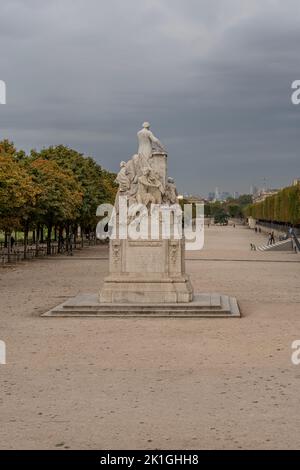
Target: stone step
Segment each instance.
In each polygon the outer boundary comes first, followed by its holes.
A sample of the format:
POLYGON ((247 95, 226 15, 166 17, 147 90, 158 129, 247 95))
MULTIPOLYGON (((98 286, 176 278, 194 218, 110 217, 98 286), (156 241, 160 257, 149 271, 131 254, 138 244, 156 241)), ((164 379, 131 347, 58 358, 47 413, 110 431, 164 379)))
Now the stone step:
POLYGON ((286 245, 291 244, 291 239, 287 239, 289 240, 284 240, 277 242, 276 243, 272 245, 267 245, 269 244, 262 245, 258 247, 257 248, 258 251, 271 251, 278 248, 282 246, 283 247, 286 245))
MULTIPOLYGON (((134 306, 130 304, 102 304, 101 308, 94 306, 82 305, 77 307, 75 306, 64 306, 64 311, 74 311, 79 310, 92 312, 96 312, 100 310, 114 311, 117 309, 122 312, 123 311, 138 311, 142 310, 146 312, 153 310, 153 308, 162 310, 170 310, 171 307, 175 311, 179 311, 187 309, 189 304, 176 304, 172 305, 168 304, 155 304, 151 306, 147 305, 140 304, 134 306)), ((220 309, 224 307, 220 305, 210 305, 212 306, 204 305, 196 305, 197 310, 203 310, 220 309)))
POLYGON ((236 299, 221 295, 215 294, 204 294, 196 295, 194 301, 184 304, 159 304, 147 305, 141 304, 137 305, 123 304, 108 304, 97 302, 97 296, 88 294, 86 295, 81 295, 69 300, 47 312, 43 316, 47 317, 51 316, 74 317, 117 317, 128 318, 133 317, 137 318, 144 317, 174 317, 183 318, 206 317, 240 317, 240 311, 236 299))
POLYGON ((212 311, 206 311, 204 310, 200 312, 198 311, 193 312, 187 311, 183 312, 163 311, 157 311, 146 313, 126 313, 114 312, 116 313, 108 312, 95 312, 93 315, 86 312, 76 312, 72 313, 63 311, 59 312, 59 311, 53 313, 50 317, 78 317, 82 318, 85 317, 89 318, 93 317, 112 318, 174 318, 210 318, 240 317, 240 315, 234 315, 229 312, 222 310, 218 312, 212 311))

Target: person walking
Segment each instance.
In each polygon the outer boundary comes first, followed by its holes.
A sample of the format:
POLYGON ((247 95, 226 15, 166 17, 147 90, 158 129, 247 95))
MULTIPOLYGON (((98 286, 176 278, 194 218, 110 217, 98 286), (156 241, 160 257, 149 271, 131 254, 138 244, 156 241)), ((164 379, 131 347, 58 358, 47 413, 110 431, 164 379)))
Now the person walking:
POLYGON ((274 231, 272 231, 271 234, 271 245, 274 245, 275 243, 275 238, 274 231))
POLYGON ((272 236, 271 231, 268 235, 268 241, 267 245, 270 246, 271 244, 272 236))

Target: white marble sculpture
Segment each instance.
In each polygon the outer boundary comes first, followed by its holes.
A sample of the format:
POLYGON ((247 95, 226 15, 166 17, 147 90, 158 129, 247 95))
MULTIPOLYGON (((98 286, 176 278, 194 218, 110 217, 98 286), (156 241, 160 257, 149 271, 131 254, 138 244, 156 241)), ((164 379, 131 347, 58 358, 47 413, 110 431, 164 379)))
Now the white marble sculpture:
POLYGON ((178 194, 177 189, 175 184, 174 179, 169 177, 167 181, 167 182, 164 193, 163 202, 170 205, 174 205, 174 204, 178 203, 178 194))
MULTIPOLYGON (((106 279, 100 294, 101 302, 118 302, 122 303, 135 302, 147 303, 152 301, 160 303, 173 302, 190 302, 193 297, 193 291, 189 278, 185 273, 184 250, 184 239, 175 239, 174 234, 174 225, 178 223, 177 214, 179 208, 175 183, 172 178, 167 179, 167 156, 164 148, 160 141, 150 132, 148 123, 144 123, 142 130, 138 132, 138 152, 127 163, 123 162, 116 180, 120 186, 116 202, 116 209, 120 208, 120 196, 127 198, 128 206, 143 211, 136 221, 138 228, 145 215, 144 209, 148 215, 149 228, 156 224, 158 237, 152 238, 152 233, 143 231, 143 237, 146 233, 146 238, 133 239, 129 237, 125 239, 117 238, 110 241, 110 276, 106 279), (164 214, 170 218, 170 231, 174 235, 164 239, 163 232, 164 214), (154 208, 160 208, 160 214, 156 212, 154 208)), ((129 216, 127 220, 128 226, 132 227, 133 219, 129 216)))
POLYGON ((118 199, 121 195, 127 197, 130 205, 138 203, 146 205, 148 207, 152 204, 159 204, 163 203, 175 204, 177 201, 177 191, 173 180, 166 183, 167 173, 166 158, 167 158, 165 150, 159 139, 155 137, 149 129, 150 125, 147 122, 143 124, 143 129, 138 132, 138 153, 134 155, 128 162, 121 162, 119 172, 116 179, 119 187, 116 204, 118 208, 118 199))
POLYGON ((138 152, 139 156, 143 159, 144 163, 149 163, 149 159, 151 158, 154 151, 160 151, 164 153, 165 150, 159 139, 154 136, 150 129, 150 125, 148 122, 144 122, 142 130, 137 133, 138 141, 138 152))

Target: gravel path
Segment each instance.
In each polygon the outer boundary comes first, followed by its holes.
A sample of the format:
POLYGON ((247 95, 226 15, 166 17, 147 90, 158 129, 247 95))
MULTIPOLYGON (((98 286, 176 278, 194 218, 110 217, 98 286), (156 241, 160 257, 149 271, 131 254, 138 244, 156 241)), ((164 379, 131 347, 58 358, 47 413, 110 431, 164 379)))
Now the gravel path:
POLYGON ((53 449, 57 448, 104 449, 126 449, 135 448, 178 449, 300 448, 300 368, 291 363, 292 342, 300 338, 300 256, 290 253, 266 253, 250 252, 250 242, 263 243, 266 238, 245 228, 210 228, 206 230, 205 249, 201 252, 188 252, 187 267, 196 291, 219 292, 237 297, 243 314, 243 319, 89 319, 41 318, 40 314, 79 292, 96 292, 108 270, 107 248, 91 247, 73 257, 44 259, 0 270, 0 338, 7 343, 7 365, 0 365, 1 392, 0 397, 0 449, 53 449))

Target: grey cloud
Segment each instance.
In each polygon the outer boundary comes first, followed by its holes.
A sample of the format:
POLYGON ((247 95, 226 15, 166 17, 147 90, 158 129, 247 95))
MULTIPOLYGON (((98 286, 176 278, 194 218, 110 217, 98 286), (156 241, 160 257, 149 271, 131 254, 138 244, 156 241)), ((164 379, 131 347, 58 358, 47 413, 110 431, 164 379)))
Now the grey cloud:
POLYGON ((143 120, 150 120, 154 131, 168 147, 170 172, 176 179, 180 190, 205 194, 217 185, 224 190, 247 192, 251 183, 259 184, 265 175, 270 186, 283 186, 300 174, 298 153, 300 108, 292 106, 290 99, 292 81, 300 78, 298 45, 300 38, 300 8, 297 0, 206 0, 158 0, 136 1, 56 0, 45 2, 34 0, 2 0, 0 40, 2 54, 0 78, 6 81, 8 105, 0 107, 1 137, 10 137, 20 147, 29 148, 64 143, 93 156, 106 167, 116 171, 120 160, 129 158, 136 149, 136 133, 143 120))

